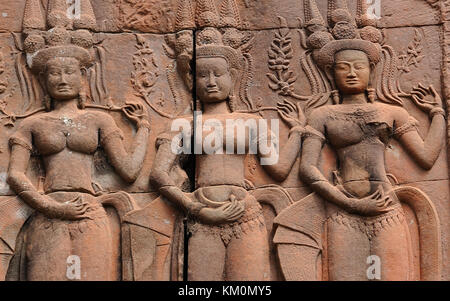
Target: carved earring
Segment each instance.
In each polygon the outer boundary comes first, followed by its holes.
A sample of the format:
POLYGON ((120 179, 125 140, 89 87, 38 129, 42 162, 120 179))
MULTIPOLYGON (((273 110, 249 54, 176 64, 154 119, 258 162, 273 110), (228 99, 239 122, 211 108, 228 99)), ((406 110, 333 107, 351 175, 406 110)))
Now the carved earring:
POLYGON ((338 90, 334 90, 331 92, 332 96, 333 104, 335 104, 336 105, 340 103, 340 97, 339 92, 338 90))
POLYGON ((376 99, 376 93, 374 88, 368 88, 367 90, 368 96, 368 100, 370 103, 374 103, 376 99))
POLYGON ((44 99, 43 103, 46 111, 51 111, 52 107, 51 109, 52 100, 50 96, 46 94, 44 97, 44 99))
POLYGON ((84 109, 86 105, 87 97, 86 93, 82 92, 80 92, 79 95, 78 101, 78 105, 79 109, 84 109))
POLYGON ((236 110, 235 103, 235 96, 231 94, 229 97, 229 102, 228 100, 229 107, 232 113, 233 112, 236 110))

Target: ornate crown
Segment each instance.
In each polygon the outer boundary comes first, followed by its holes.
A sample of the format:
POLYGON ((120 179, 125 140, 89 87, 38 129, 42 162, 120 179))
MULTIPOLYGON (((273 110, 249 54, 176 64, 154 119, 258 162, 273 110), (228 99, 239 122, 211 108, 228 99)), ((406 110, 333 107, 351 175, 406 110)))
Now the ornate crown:
POLYGON ((92 57, 89 51, 93 45, 93 39, 92 34, 88 31, 94 29, 96 24, 95 18, 91 4, 89 0, 81 0, 80 5, 81 13, 80 17, 72 20, 67 16, 67 2, 64 0, 53 0, 49 2, 49 7, 47 15, 47 23, 43 17, 41 5, 39 0, 27 0, 24 13, 23 28, 27 37, 24 42, 24 49, 27 54, 27 62, 32 71, 37 73, 43 71, 48 60, 55 57, 72 57, 77 59, 82 67, 87 67, 91 65, 92 61, 92 57), (47 28, 46 23, 50 29, 45 31, 47 28))
POLYGON ((241 32, 238 29, 243 27, 235 0, 223 0, 218 11, 214 4, 211 0, 198 0, 196 10, 196 23, 198 27, 205 27, 196 35, 196 58, 207 57, 222 57, 228 62, 231 68, 241 69, 243 65, 243 58, 240 49, 249 39, 241 32))
POLYGON ((230 67, 235 69, 239 69, 242 65, 242 58, 237 50, 232 47, 228 45, 224 44, 221 33, 217 29, 209 27, 204 29, 198 34, 197 39, 196 58, 211 57, 219 57, 223 58, 228 62, 230 67))
POLYGON ((322 16, 314 0, 304 0, 306 28, 309 35, 307 40, 307 44, 314 52, 314 57, 318 65, 323 68, 328 67, 333 65, 335 60, 335 54, 342 50, 359 50, 366 53, 370 62, 375 65, 380 59, 381 51, 380 44, 383 36, 375 26, 376 21, 367 16, 367 5, 365 0, 358 0, 358 12, 359 16, 355 20, 350 13, 345 0, 329 0, 328 5, 328 25, 331 27, 328 29, 322 16))

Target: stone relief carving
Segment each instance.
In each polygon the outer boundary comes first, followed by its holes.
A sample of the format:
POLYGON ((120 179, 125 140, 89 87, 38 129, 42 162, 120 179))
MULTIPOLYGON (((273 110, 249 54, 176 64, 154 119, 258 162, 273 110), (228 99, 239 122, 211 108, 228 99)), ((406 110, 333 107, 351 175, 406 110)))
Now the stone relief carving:
MULTIPOLYGON (((189 240, 188 280, 270 280, 269 269, 268 238, 261 207, 254 195, 258 193, 244 177, 244 158, 250 147, 247 140, 235 146, 246 150, 242 155, 230 154, 209 154, 206 149, 195 155, 197 164, 195 191, 187 194, 182 192, 168 176, 169 170, 177 156, 171 153, 171 140, 166 137, 161 137, 155 163, 151 175, 151 180, 163 196, 179 207, 188 214, 189 229, 191 236, 189 240), (215 260, 205 267, 204 259, 214 255, 215 260), (223 176, 217 178, 214 171, 220 169, 224 170, 223 176)), ((233 86, 238 85, 244 59, 244 55, 239 49, 245 38, 233 28, 227 28, 222 32, 212 27, 219 25, 213 21, 219 19, 215 7, 205 2, 197 16, 197 23, 208 26, 197 33, 196 62, 196 76, 197 108, 202 111, 205 122, 217 122, 225 124, 226 120, 262 120, 259 116, 236 110, 239 101, 246 102, 245 97, 234 96, 234 91, 240 91, 233 86)), ((300 119, 292 117, 298 109, 288 102, 278 104, 279 115, 290 125, 292 134, 280 155, 281 159, 277 165, 268 165, 267 169, 277 177, 281 178, 286 177, 297 156, 303 127, 300 119)), ((253 141, 257 144, 268 143, 272 148, 271 153, 276 151, 270 134, 267 141, 253 141)), ((224 19, 231 24, 238 24, 239 16, 231 14, 234 19, 224 19)), ((197 124, 200 120, 191 118, 191 122, 197 124)), ((202 130, 201 136, 208 135, 208 131, 202 130)), ((253 108, 248 104, 248 110, 253 108)), ((217 149, 216 152, 226 151, 217 149)), ((230 139, 226 137, 216 139, 230 139)), ((225 129, 229 136, 230 131, 225 129)))
MULTIPOLYGON (((367 0, 285 1, 277 5, 255 1, 214 0, 120 1, 100 4, 95 0, 23 0, 23 30, 0 34, 0 40, 10 41, 10 49, 0 42, 0 112, 4 133, 0 138, 0 179, 4 178, 0 199, 0 278, 18 280, 368 280, 368 259, 377 256, 381 261, 381 280, 436 280, 448 278, 448 248, 443 237, 448 237, 448 166, 443 147, 447 101, 447 63, 443 63, 442 101, 438 69, 447 56, 443 34, 442 55, 428 43, 440 43, 430 32, 439 29, 441 24, 410 26, 383 18, 373 19, 367 0), (99 25, 96 15, 102 5, 115 12, 107 26, 99 25), (82 276, 70 279, 67 275, 70 260, 82 261, 82 276), (406 161, 402 171, 393 160, 406 161), (103 177, 99 183, 96 177, 100 169, 103 177), (400 32, 401 42, 395 41, 396 32, 400 32)), ((447 1, 427 1, 429 10, 440 9, 445 32, 447 1)))
POLYGON ((1 119, 6 126, 10 126, 12 125, 11 121, 8 117, 7 109, 7 105, 9 101, 9 97, 10 99, 14 93, 15 88, 10 86, 10 77, 9 73, 6 69, 5 61, 6 59, 4 55, 0 53, 0 111, 4 115, 1 119))
POLYGON ((120 11, 120 22, 123 28, 133 30, 141 30, 145 31, 150 30, 156 30, 162 26, 162 30, 173 31, 173 22, 172 22, 174 14, 172 6, 175 1, 167 0, 150 0, 152 1, 144 0, 122 0, 118 3, 120 11))
MULTIPOLYGON (((344 1, 335 1, 329 14, 332 37, 324 31, 316 31, 307 38, 318 39, 320 33, 321 42, 314 51, 315 61, 326 73, 336 90, 332 92, 334 105, 326 105, 316 109, 308 116, 307 137, 303 144, 300 172, 302 177, 311 187, 315 193, 299 201, 281 213, 274 221, 279 225, 275 240, 281 244, 279 251, 280 262, 286 258, 286 277, 293 279, 360 280, 367 279, 366 268, 356 263, 376 254, 384 264, 380 271, 384 280, 399 280, 440 279, 440 269, 434 264, 439 261, 439 240, 425 243, 426 238, 422 237, 420 253, 426 248, 434 249, 431 255, 435 263, 429 266, 422 260, 420 268, 425 271, 419 276, 414 274, 410 233, 401 204, 412 200, 398 198, 396 190, 412 190, 410 197, 430 208, 431 215, 438 216, 426 194, 416 189, 393 185, 385 172, 384 153, 390 138, 396 138, 423 169, 431 169, 441 150, 445 121, 441 98, 433 86, 425 87, 419 83, 407 96, 411 97, 415 105, 430 116, 431 124, 426 137, 422 139, 416 129, 417 121, 402 108, 379 103, 371 80, 375 66, 380 61, 381 47, 374 38, 379 36, 377 29, 363 20, 360 24, 359 34, 353 19, 344 1), (334 174, 334 184, 325 178, 318 168, 320 150, 325 141, 335 150, 338 158, 338 169, 334 174), (296 268, 292 260, 293 253, 302 258, 296 268), (290 244, 283 241, 296 235, 296 242, 290 244), (324 268, 317 272, 317 259, 324 268), (345 256, 351 256, 354 260, 349 261, 345 256), (434 275, 427 273, 434 268, 434 275), (297 231, 303 235, 291 233, 297 231)), ((430 223, 426 226, 432 228, 435 233, 439 233, 439 225, 430 223)), ((324 26, 323 19, 317 14, 314 21, 324 26)), ((310 1, 311 9, 315 6, 314 1, 310 1)))
MULTIPOLYGON (((103 205, 108 204, 115 206, 120 214, 124 214, 123 209, 128 205, 133 210, 133 200, 123 192, 105 196, 91 178, 92 154, 101 144, 116 171, 126 182, 134 182, 146 155, 150 125, 142 104, 128 103, 120 109, 128 119, 136 124, 137 130, 133 152, 129 153, 124 148, 121 131, 107 113, 94 110, 88 107, 82 81, 87 69, 92 63, 91 49, 93 40, 88 30, 68 31, 65 27, 70 27, 66 19, 61 17, 62 2, 52 1, 47 16, 48 25, 53 26, 49 31, 32 31, 25 40, 24 45, 28 54, 27 61, 32 72, 37 75, 44 91, 43 103, 45 112, 35 110, 33 115, 25 117, 17 130, 9 139, 11 148, 7 182, 11 188, 34 212, 21 229, 16 244, 15 254, 11 261, 6 278, 10 280, 67 280, 67 260, 68 256, 77 256, 84 264, 81 280, 114 280, 119 278, 113 251, 113 240, 107 215, 103 205), (43 191, 31 183, 26 174, 27 167, 32 153, 40 157, 45 168, 43 191)), ((80 20, 72 23, 77 27, 86 27, 95 16, 82 14, 80 20)), ((32 24, 30 20, 25 20, 24 25, 32 24)))

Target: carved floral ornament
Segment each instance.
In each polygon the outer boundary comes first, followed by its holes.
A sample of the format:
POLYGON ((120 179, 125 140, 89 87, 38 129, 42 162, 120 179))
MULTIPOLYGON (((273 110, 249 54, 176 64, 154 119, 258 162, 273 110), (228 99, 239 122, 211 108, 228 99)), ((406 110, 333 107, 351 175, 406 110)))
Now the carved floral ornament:
MULTIPOLYGON (((10 127, 7 179, 11 196, 0 200, 0 210, 8 217, 0 220, 0 240, 7 248, 0 261, 9 263, 5 269, 0 265, 0 276, 12 280, 67 280, 67 263, 80 261, 84 274, 71 270, 73 279, 120 280, 238 280, 367 280, 367 259, 377 255, 382 260, 382 280, 438 280, 443 274, 442 234, 446 235, 438 216, 435 195, 399 181, 385 162, 385 156, 399 155, 407 171, 424 177, 435 176, 436 170, 429 171, 440 160, 446 115, 436 89, 417 80, 409 92, 402 84, 412 72, 424 69, 425 31, 415 27, 413 37, 397 50, 386 43, 385 33, 368 13, 369 1, 357 0, 356 13, 350 13, 346 0, 327 0, 327 14, 322 14, 314 0, 302 0, 303 12, 297 28, 290 28, 285 18, 277 17, 280 25, 265 36, 251 30, 239 11, 252 5, 234 0, 178 0, 174 10, 170 1, 117 1, 123 27, 134 32, 108 33, 109 42, 122 37, 136 47, 130 53, 120 53, 121 58, 129 56, 129 64, 111 75, 115 50, 105 49, 104 36, 98 29, 91 0, 80 0, 72 15, 67 13, 77 1, 49 0, 47 6, 40 0, 26 0, 22 34, 14 34, 17 49, 15 65, 23 106, 14 112, 7 106, 14 92, 10 73, 2 65, 5 55, 0 56, 0 108, 3 124, 10 127), (186 133, 171 129, 171 122, 182 117, 191 125, 199 120, 193 109, 206 121, 257 121, 258 126, 271 117, 282 123, 282 140, 267 126, 268 135, 235 143, 241 153, 216 152, 173 153, 173 140, 186 133), (167 33, 159 40, 139 31, 157 20, 167 33), (267 145, 270 153, 277 154, 278 162, 266 165, 260 163, 268 154, 250 151, 252 145, 267 145), (106 79, 118 77, 123 85, 123 99, 115 99, 116 87, 106 79), (53 271, 46 271, 43 258, 52 258, 53 271), (268 47, 266 52, 253 48, 262 41, 268 47), (421 124, 409 114, 410 106, 415 116, 420 116, 421 124)), ((447 2, 427 0, 430 5, 444 10, 447 2)), ((201 135, 208 136, 212 129, 201 129, 201 135)))

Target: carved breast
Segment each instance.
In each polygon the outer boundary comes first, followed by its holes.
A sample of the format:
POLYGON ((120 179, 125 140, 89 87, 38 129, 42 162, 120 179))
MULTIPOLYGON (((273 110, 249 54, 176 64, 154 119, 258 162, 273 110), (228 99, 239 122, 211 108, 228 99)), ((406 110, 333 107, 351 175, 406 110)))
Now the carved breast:
POLYGON ((49 155, 57 153, 66 148, 77 152, 89 154, 96 151, 98 144, 98 128, 92 120, 93 116, 88 113, 75 118, 62 117, 58 118, 51 116, 44 116, 37 121, 36 125, 33 129, 33 139, 39 153, 43 155, 49 155))
POLYGON ((258 133, 258 123, 259 119, 253 115, 240 113, 234 113, 232 114, 214 115, 206 117, 205 120, 202 135, 204 146, 222 146, 224 150, 228 147, 233 147, 229 151, 235 152, 239 151, 249 152, 250 137, 256 140, 258 133))
POLYGON ((392 127, 389 122, 375 106, 369 104, 364 106, 357 106, 351 107, 348 105, 341 105, 332 106, 326 120, 325 126, 328 138, 331 144, 337 148, 341 148, 360 143, 362 142, 386 145, 392 135, 392 127))

